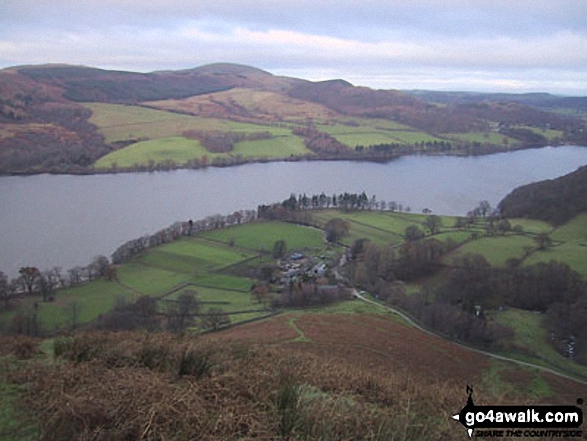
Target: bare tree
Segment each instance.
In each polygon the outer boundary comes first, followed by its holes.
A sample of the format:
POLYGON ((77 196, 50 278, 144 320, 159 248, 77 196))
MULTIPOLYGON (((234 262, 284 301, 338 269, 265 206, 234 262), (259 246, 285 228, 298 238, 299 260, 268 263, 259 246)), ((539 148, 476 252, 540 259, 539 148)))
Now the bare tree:
POLYGON ((23 287, 23 291, 31 296, 37 287, 38 280, 41 275, 40 271, 35 267, 21 267, 19 271, 21 275, 20 279, 23 287))
POLYGON ((203 319, 203 326, 208 329, 216 330, 222 327, 229 325, 231 321, 229 316, 226 312, 219 308, 210 308, 207 312, 203 319))
POLYGON ((5 307, 8 307, 11 297, 11 293, 10 293, 8 277, 2 272, 0 270, 0 301, 4 301, 5 307))

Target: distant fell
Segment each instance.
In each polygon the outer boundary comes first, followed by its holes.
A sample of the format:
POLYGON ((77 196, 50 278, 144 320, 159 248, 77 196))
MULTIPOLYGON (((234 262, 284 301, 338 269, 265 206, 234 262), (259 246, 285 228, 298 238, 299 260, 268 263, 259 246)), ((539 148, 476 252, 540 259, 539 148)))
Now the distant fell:
POLYGON ((504 216, 510 218, 529 218, 547 221, 557 225, 563 224, 580 213, 587 212, 587 166, 582 166, 574 172, 555 179, 537 182, 516 188, 499 203, 498 207, 504 216))

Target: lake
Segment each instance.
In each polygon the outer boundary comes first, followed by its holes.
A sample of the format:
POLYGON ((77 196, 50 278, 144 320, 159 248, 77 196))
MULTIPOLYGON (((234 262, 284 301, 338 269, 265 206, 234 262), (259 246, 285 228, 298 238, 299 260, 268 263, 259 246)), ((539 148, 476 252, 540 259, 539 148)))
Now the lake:
POLYGON ((463 215, 485 198, 494 206, 515 187, 540 180, 554 178, 568 173, 587 163, 587 147, 564 146, 555 148, 550 147, 474 157, 410 156, 386 163, 335 161, 281 162, 261 164, 249 164, 235 167, 148 173, 135 173, 81 176, 67 175, 0 176, 0 270, 14 277, 20 267, 30 265, 45 269, 57 266, 67 269, 77 265, 87 265, 95 255, 109 255, 121 244, 131 239, 154 232, 179 220, 198 219, 217 213, 226 214, 241 209, 256 208, 258 204, 282 201, 292 193, 327 194, 364 191, 380 200, 395 201, 411 208, 412 212, 420 212, 424 208, 432 209, 434 213, 463 215))

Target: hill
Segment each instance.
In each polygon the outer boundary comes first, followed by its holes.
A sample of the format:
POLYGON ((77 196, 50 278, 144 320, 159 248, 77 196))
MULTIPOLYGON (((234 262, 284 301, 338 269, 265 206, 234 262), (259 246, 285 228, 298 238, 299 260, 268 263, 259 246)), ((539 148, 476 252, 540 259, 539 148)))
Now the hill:
POLYGON ((511 218, 518 217, 537 219, 547 221, 559 226, 565 223, 580 213, 587 211, 587 200, 585 196, 587 189, 587 166, 584 166, 569 174, 555 179, 529 184, 515 189, 499 203, 499 208, 503 216, 511 218))
MULTIPOLYGON (((38 291, 0 309, 0 323, 26 334, 39 333, 38 323, 56 338, 42 339, 11 335, 0 337, 1 433, 10 433, 17 439, 81 439, 95 433, 97 439, 174 438, 179 433, 189 439, 347 439, 386 440, 401 435, 401 439, 463 439, 460 425, 450 419, 466 402, 465 384, 473 385, 476 399, 493 404, 572 404, 585 390, 585 384, 542 370, 498 360, 412 326, 389 308, 357 299, 272 308, 251 285, 271 286, 271 298, 313 299, 317 296, 311 281, 293 282, 289 295, 274 273, 324 261, 333 269, 345 251, 336 243, 326 243, 321 230, 287 222, 258 220, 251 213, 234 213, 176 226, 124 245, 116 251, 116 269, 83 285, 59 289, 52 301, 42 301, 38 291), (275 264, 277 242, 283 241, 288 255, 275 264), (91 328, 119 330, 115 332, 97 332, 91 328)), ((442 242, 450 248, 477 242, 488 256, 493 253, 491 241, 511 240, 514 248, 521 236, 511 234, 474 240, 470 236, 482 234, 485 220, 477 218, 471 226, 452 227, 460 219, 443 215, 439 230, 413 242, 404 241, 407 227, 427 228, 429 216, 391 211, 372 211, 364 208, 351 210, 296 210, 288 214, 324 229, 334 218, 347 223, 349 240, 367 238, 377 245, 391 244, 398 257, 421 254, 416 246, 442 242)), ((524 360, 568 370, 580 377, 586 370, 553 350, 542 314, 508 307, 494 318, 515 328, 516 334, 504 349, 520 350, 524 360)), ((365 287, 374 263, 380 303, 383 299, 387 275, 394 252, 384 253, 364 242, 362 250, 353 242, 351 261, 339 269, 346 274, 356 265, 355 281, 365 287), (359 281, 359 268, 366 270, 359 281)), ((434 299, 428 287, 426 304, 412 287, 403 293, 404 303, 426 308, 434 299)), ((522 221, 526 233, 548 231, 548 225, 538 221, 522 221)), ((451 310, 447 304, 428 317, 444 326, 451 310)), ((267 216, 285 215, 283 204, 259 210, 267 216)), ((574 237, 570 228, 559 231, 558 239, 574 237)), ((330 287, 340 278, 332 271, 319 278, 332 279, 330 287)), ((465 311, 458 312, 458 325, 465 326, 465 311)), ((486 322, 484 317, 475 317, 469 324, 486 322)), ((396 289, 404 284, 394 280, 396 289)))
MULTIPOLYGON (((83 66, 51 65, 11 67, 0 72, 0 172, 38 173, 43 172, 75 172, 116 171, 121 168, 103 166, 117 162, 101 158, 130 144, 166 138, 193 138, 206 144, 205 139, 231 138, 234 142, 226 142, 215 165, 227 165, 259 160, 272 160, 303 156, 307 158, 388 160, 403 154, 479 154, 564 143, 587 145, 587 132, 582 114, 583 98, 560 98, 538 95, 412 93, 355 86, 342 79, 314 82, 300 79, 277 76, 257 68, 229 63, 217 63, 191 69, 144 73, 107 70, 83 66), (128 117, 119 123, 105 125, 97 121, 113 121, 102 113, 122 114, 117 106, 108 108, 100 105, 126 105, 132 115, 140 114, 144 107, 154 107, 161 110, 157 125, 167 135, 127 136, 137 132, 128 117), (259 134, 278 124, 291 129, 300 125, 319 124, 289 135, 287 139, 247 139, 244 153, 234 146, 243 134, 226 133, 235 121, 260 124, 259 134), (178 114, 224 120, 221 130, 210 130, 210 121, 193 120, 176 125, 178 114), (109 134, 114 125, 128 135, 114 140, 109 134), (95 109, 100 109, 101 114, 96 118, 95 109)), ((199 146, 165 157, 141 155, 139 145, 124 170, 142 170, 145 164, 152 164, 151 168, 196 167, 209 165, 199 146)), ((209 152, 217 155, 217 147, 209 152)), ((145 150, 153 150, 149 143, 145 150)))

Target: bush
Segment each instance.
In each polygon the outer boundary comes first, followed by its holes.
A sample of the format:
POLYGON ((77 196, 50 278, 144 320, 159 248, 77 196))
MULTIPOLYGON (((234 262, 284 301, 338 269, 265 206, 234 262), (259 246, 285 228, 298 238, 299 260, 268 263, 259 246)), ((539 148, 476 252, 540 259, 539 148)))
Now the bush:
POLYGON ((210 352, 204 350, 191 348, 186 350, 182 355, 179 364, 179 370, 178 372, 180 376, 188 375, 199 379, 210 374, 211 369, 214 365, 212 361, 210 352))

